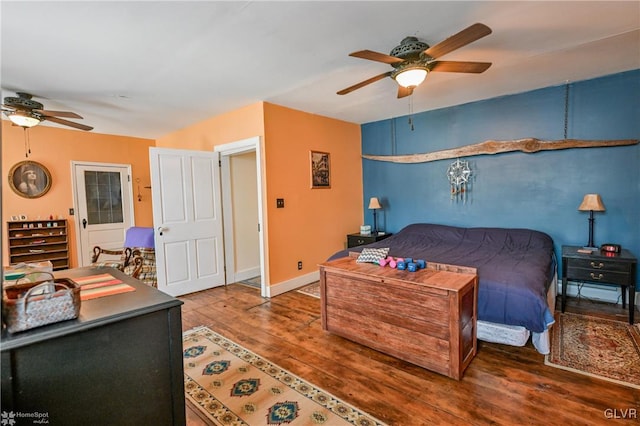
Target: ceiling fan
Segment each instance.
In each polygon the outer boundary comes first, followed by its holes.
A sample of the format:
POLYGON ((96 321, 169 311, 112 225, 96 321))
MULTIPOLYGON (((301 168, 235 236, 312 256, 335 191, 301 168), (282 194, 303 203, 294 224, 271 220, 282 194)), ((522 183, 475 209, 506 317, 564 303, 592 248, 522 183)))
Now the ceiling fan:
POLYGON ((82 119, 83 117, 73 112, 65 111, 56 111, 44 110, 44 105, 32 99, 33 95, 22 92, 17 92, 17 97, 5 97, 2 106, 2 112, 16 125, 25 128, 33 127, 46 120, 81 130, 90 131, 93 127, 67 120, 59 117, 82 119))
POLYGON ((491 66, 491 62, 442 61, 436 59, 488 35, 493 31, 484 24, 476 23, 439 43, 431 47, 427 44, 411 36, 407 37, 391 51, 389 55, 368 50, 363 50, 351 53, 349 56, 390 64, 394 69, 361 82, 337 92, 338 95, 344 95, 370 84, 387 77, 393 78, 399 85, 397 97, 401 98, 411 95, 416 87, 423 82, 429 72, 483 73, 491 66))

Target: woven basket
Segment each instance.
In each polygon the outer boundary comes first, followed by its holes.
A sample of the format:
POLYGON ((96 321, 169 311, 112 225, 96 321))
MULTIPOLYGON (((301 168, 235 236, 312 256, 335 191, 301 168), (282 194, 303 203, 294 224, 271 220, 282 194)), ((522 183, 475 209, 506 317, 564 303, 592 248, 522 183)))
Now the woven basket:
POLYGON ((28 279, 28 275, 15 284, 5 288, 5 294, 3 303, 4 319, 9 332, 14 333, 57 322, 78 318, 81 304, 80 293, 80 285, 67 278, 53 278, 53 275, 49 280, 21 283, 23 279, 28 279))

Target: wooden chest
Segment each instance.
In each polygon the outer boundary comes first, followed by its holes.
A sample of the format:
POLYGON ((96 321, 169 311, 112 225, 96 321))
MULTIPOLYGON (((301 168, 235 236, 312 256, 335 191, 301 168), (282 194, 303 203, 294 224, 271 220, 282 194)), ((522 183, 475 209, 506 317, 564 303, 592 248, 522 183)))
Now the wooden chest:
POLYGON ((428 264, 428 268, 415 272, 404 271, 365 263, 357 263, 353 257, 347 257, 320 264, 321 309, 323 329, 369 347, 422 367, 459 380, 476 353, 477 287, 478 280, 475 269, 438 264, 428 264))

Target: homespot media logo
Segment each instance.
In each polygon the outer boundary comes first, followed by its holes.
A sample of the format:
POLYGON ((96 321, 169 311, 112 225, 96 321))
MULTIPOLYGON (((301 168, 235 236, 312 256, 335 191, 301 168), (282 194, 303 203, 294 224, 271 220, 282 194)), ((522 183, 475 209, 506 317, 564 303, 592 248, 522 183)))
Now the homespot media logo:
MULTIPOLYGON (((13 426, 18 424, 17 420, 29 419, 33 420, 31 424, 49 424, 48 412, 40 413, 42 412, 23 412, 3 411, 0 415, 0 425, 5 426, 13 426)), ((20 423, 24 424, 23 422, 20 423)))

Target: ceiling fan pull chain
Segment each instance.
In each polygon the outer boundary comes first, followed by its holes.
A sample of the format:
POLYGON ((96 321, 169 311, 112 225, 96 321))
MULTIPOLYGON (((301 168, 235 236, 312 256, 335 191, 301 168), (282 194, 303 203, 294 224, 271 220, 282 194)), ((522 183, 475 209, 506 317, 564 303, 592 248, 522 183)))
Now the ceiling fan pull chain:
POLYGON ((409 117, 408 122, 411 131, 414 131, 414 127, 412 118, 413 112, 413 101, 412 94, 408 96, 409 100, 409 117))
POLYGON ((28 130, 26 127, 23 127, 24 135, 25 155, 25 156, 27 159, 30 153, 31 153, 30 146, 30 142, 28 130))
POLYGON ((396 146, 397 148, 396 141, 396 119, 392 117, 391 122, 391 149, 392 155, 396 155, 396 146))
POLYGON ((565 100, 564 121, 564 137, 565 141, 567 139, 568 131, 568 119, 569 97, 569 84, 567 80, 565 88, 565 100))

